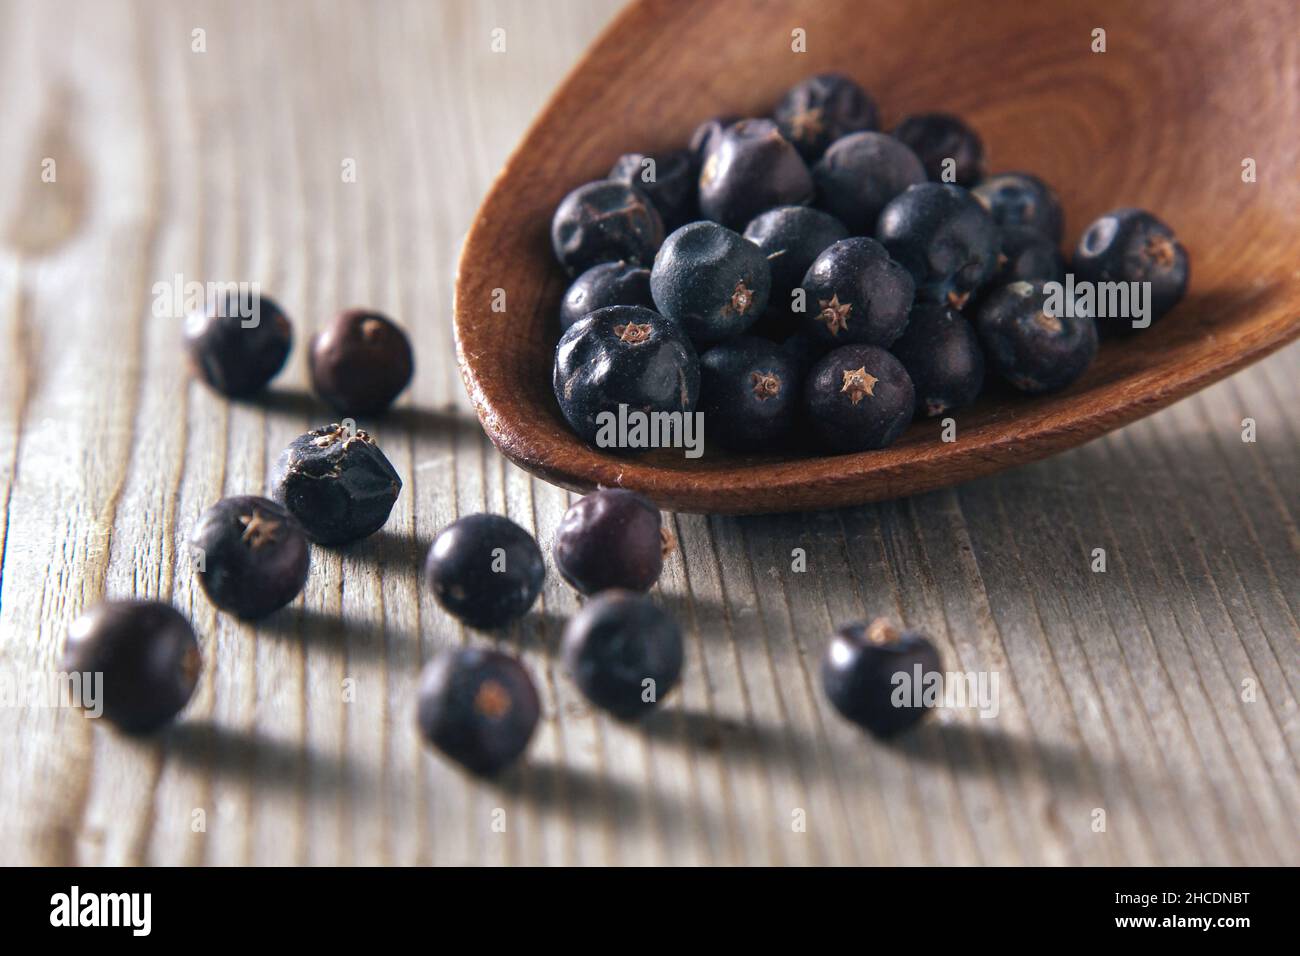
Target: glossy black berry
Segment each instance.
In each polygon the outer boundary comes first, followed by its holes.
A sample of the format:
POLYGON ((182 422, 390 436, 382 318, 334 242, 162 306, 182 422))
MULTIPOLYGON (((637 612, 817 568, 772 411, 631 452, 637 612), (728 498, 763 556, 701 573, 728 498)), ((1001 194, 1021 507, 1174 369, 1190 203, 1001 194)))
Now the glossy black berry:
POLYGON ((990 366, 1017 389, 1032 393, 1046 392, 1064 388, 1080 376, 1092 361, 1098 349, 1098 336, 1095 322, 1091 315, 1065 314, 1081 310, 1078 302, 1070 309, 1053 304, 1042 280, 1012 282, 992 292, 981 303, 976 313, 975 324, 990 366))
POLYGON ((920 159, 930 180, 934 182, 948 182, 963 186, 972 186, 984 177, 985 160, 983 143, 978 134, 959 118, 946 113, 927 113, 905 117, 893 131, 893 136, 909 147, 920 159), (952 176, 945 178, 945 163, 951 159, 952 176))
POLYGON ((924 183, 909 188, 889 202, 882 212, 877 227, 877 236, 892 257, 910 272, 916 284, 916 300, 948 304, 959 309, 965 305, 970 295, 991 277, 996 269, 1000 238, 999 231, 986 210, 962 187, 948 184, 924 183))
POLYGON ((777 451, 786 443, 795 425, 802 400, 802 379, 799 362, 775 343, 754 337, 742 336, 714 346, 700 356, 701 388, 699 411, 703 413, 706 437, 726 448, 744 452, 777 451))
POLYGON ((473 514, 459 519, 446 527, 437 535, 429 551, 425 566, 426 581, 442 607, 469 626, 484 629, 500 627, 524 615, 535 602, 544 581, 545 567, 541 552, 534 538, 525 530, 505 517, 491 514, 473 514))
POLYGON ((620 591, 608 591, 588 601, 565 627, 563 646, 564 665, 579 688, 592 703, 622 720, 634 720, 649 714, 678 683, 683 665, 683 640, 677 623, 645 595, 620 591))
POLYGON ((1059 200, 1055 193, 1043 180, 1029 173, 1011 172, 991 176, 972 188, 972 195, 987 208, 999 227, 1012 227, 1036 230, 1058 245, 1061 241, 1064 217, 1059 200))
POLYGON ((914 297, 914 283, 908 271, 892 259, 880 243, 866 237, 853 237, 835 243, 819 255, 803 278, 802 287, 806 294, 803 331, 830 345, 862 343, 887 347, 903 332, 914 297))
POLYGON ((203 310, 190 313, 186 319, 184 335, 190 365, 196 375, 218 392, 234 398, 248 397, 262 390, 282 368, 290 352, 292 341, 291 324, 281 308, 267 296, 248 297, 234 294, 213 297, 203 310))
POLYGON ((493 776, 514 762, 526 749, 540 717, 540 702, 533 682, 524 666, 514 657, 488 649, 469 647, 441 651, 426 667, 421 676, 418 694, 417 721, 421 733, 429 743, 476 775, 493 776))
POLYGON ((633 306, 615 306, 598 310, 571 326, 557 344, 552 386, 562 413, 572 429, 587 442, 596 445, 602 429, 601 412, 618 415, 620 405, 642 412, 693 412, 699 395, 699 367, 695 349, 677 324, 650 310, 633 306))
POLYGON ((934 416, 971 404, 978 396, 984 383, 984 358, 978 338, 970 322, 950 307, 937 304, 920 304, 913 309, 904 333, 891 347, 891 352, 903 364, 914 387, 916 415, 934 416))
POLYGON ((696 199, 698 172, 692 153, 688 150, 679 150, 670 153, 655 155, 630 153, 620 156, 609 173, 609 178, 638 189, 648 196, 661 218, 665 231, 669 232, 697 218, 697 203, 696 199))
POLYGON ((813 434, 822 447, 835 452, 857 452, 885 447, 897 439, 912 420, 914 408, 914 388, 903 366, 893 355, 878 347, 867 345, 849 345, 835 349, 820 360, 809 373, 804 392, 806 417, 813 434))
POLYGON ((712 222, 700 221, 685 226, 668 236, 655 259, 650 281, 652 295, 660 313, 676 322, 694 343, 710 342, 744 333, 767 307, 770 288, 770 269, 764 253, 738 233, 712 222))
POLYGON ((670 537, 662 526, 660 512, 650 500, 635 492, 623 489, 600 489, 580 499, 566 511, 557 530, 552 553, 555 564, 563 578, 578 591, 587 595, 610 589, 646 591, 658 580, 670 537))
POLYGON ((879 115, 875 102, 857 83, 842 74, 826 73, 810 77, 792 87, 778 104, 774 112, 774 118, 783 135, 793 143, 807 161, 816 161, 831 143, 850 133, 879 129, 879 115))
POLYGON ((650 289, 650 273, 648 268, 624 262, 609 262, 596 265, 583 272, 570 286, 561 304, 560 319, 561 329, 565 330, 593 311, 613 305, 638 306, 653 309, 654 304, 650 289))
MULTIPOLYGON (((1151 320, 1160 319, 1184 297, 1189 279, 1190 265, 1187 252, 1170 227, 1145 210, 1124 207, 1107 213, 1087 227, 1080 239, 1071 264, 1076 282, 1150 282, 1151 320)), ((1101 319, 1108 329, 1127 331, 1132 329, 1132 317, 1101 319)))
POLYGON ((729 126, 740 120, 739 116, 724 116, 711 118, 700 124, 694 131, 689 143, 688 150, 692 155, 697 172, 701 169, 708 156, 716 145, 723 131, 729 126))
POLYGON ((800 286, 804 275, 817 257, 830 246, 849 235, 847 228, 830 214, 807 206, 783 206, 760 214, 748 224, 744 232, 744 238, 755 244, 768 260, 771 276, 770 303, 789 306, 793 289, 800 286))
POLYGON ((906 146, 890 136, 874 132, 852 134, 833 143, 812 170, 817 192, 817 206, 837 217, 854 235, 870 235, 874 233, 879 214, 888 202, 909 187, 926 181, 926 174, 919 158, 906 146))
POLYGON ((839 628, 832 638, 822 665, 822 682, 827 698, 844 717, 880 737, 890 737, 919 723, 934 704, 933 695, 926 690, 937 678, 927 675, 942 675, 938 651, 926 636, 914 631, 899 631, 886 619, 878 619, 868 624, 862 621, 839 628))
POLYGON ((1021 227, 1003 227, 1000 231, 1000 245, 997 270, 987 284, 987 288, 997 287, 1013 281, 1036 279, 1056 281, 1064 281, 1065 264, 1056 243, 1038 230, 1021 227))
POLYGON ((316 429, 295 439, 279 458, 274 468, 272 480, 273 497, 288 509, 313 541, 326 545, 340 545, 361 539, 375 532, 385 524, 401 490, 402 482, 395 469, 367 432, 333 424, 316 429))
POLYGON ((267 615, 293 601, 302 590, 309 572, 309 544, 304 532, 289 512, 277 502, 254 496, 237 496, 222 499, 202 514, 191 536, 192 560, 205 593, 215 605, 242 618, 251 619, 267 615))
POLYGON ((355 309, 341 312, 333 323, 313 338, 310 354, 310 369, 314 390, 335 410, 344 415, 366 415, 383 412, 408 385, 413 373, 413 354, 407 334, 389 318, 369 310, 355 309))
POLYGON ((201 667, 201 653, 190 623, 170 605, 154 601, 131 600, 101 603, 85 611, 73 623, 68 634, 62 665, 64 672, 80 674, 80 695, 77 703, 91 711, 102 706, 102 716, 127 733, 147 734, 167 724, 183 709, 195 689, 201 667))
POLYGON ((650 264, 664 237, 664 228, 659 214, 645 193, 626 184, 607 179, 585 184, 570 192, 555 210, 551 230, 552 244, 557 259, 573 276, 601 262, 624 261, 645 265, 650 264))
POLYGON ((699 178, 699 206, 704 216, 732 229, 741 229, 759 213, 778 206, 807 204, 813 200, 814 186, 808 167, 793 145, 782 136, 776 124, 768 120, 749 119, 740 121, 723 130, 705 159, 699 178))

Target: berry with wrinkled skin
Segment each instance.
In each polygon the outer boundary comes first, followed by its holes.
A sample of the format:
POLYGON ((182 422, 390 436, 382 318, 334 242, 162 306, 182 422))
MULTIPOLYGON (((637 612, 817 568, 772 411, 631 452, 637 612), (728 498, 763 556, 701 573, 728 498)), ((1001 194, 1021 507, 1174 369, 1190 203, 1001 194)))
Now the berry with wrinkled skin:
POLYGON ((862 343, 887 347, 903 332, 914 297, 914 283, 908 271, 890 258, 884 247, 873 239, 854 237, 836 242, 817 257, 803 279, 802 286, 807 296, 801 330, 829 345, 862 343))
POLYGON ((399 475, 371 437, 364 431, 351 431, 338 423, 316 429, 296 438, 277 460, 272 479, 273 497, 286 506, 313 541, 327 545, 342 545, 367 537, 386 523, 402 487, 399 475))
POLYGON ((292 602, 303 589, 309 572, 310 554, 307 538, 295 518, 279 503, 257 496, 235 496, 222 499, 202 514, 191 536, 190 542, 200 583, 210 600, 218 607, 247 620, 262 617, 292 602))
POLYGON ((795 425, 802 397, 802 378, 798 361, 774 343, 753 337, 742 336, 714 346, 701 355, 701 393, 699 409, 703 414, 706 435, 724 447, 737 451, 753 452, 778 450, 786 443, 795 425))
POLYGON ((818 362, 809 373, 805 386, 805 415, 816 439, 823 448, 839 453, 863 451, 885 447, 897 439, 912 420, 914 408, 914 389, 904 367, 893 355, 878 347, 867 345, 848 345, 831 351, 818 362))
POLYGON ((565 513, 557 531, 552 550, 554 563, 566 582, 583 594, 590 595, 610 589, 646 591, 657 581, 662 569, 667 537, 658 509, 644 496, 626 489, 600 489, 576 501, 565 513))
POLYGON ((81 674, 79 705, 91 709, 102 707, 102 716, 129 734, 149 734, 170 722, 184 707, 195 690, 201 666, 201 653, 190 623, 172 606, 153 600, 106 601, 83 612, 71 625, 67 638, 62 667, 67 674, 81 674))
POLYGON ((793 289, 799 287, 806 272, 818 255, 839 240, 847 238, 849 234, 845 226, 828 213, 806 206, 784 206, 762 213, 747 225, 743 237, 755 244, 768 260, 771 276, 770 303, 789 306, 793 289))
POLYGON ((926 113, 906 117, 895 128, 892 135, 911 149, 920 159, 930 180, 934 182, 943 182, 944 160, 953 160, 953 179, 947 181, 963 186, 971 186, 983 178, 985 161, 983 144, 978 134, 959 118, 945 113, 926 113))
POLYGON ((841 74, 825 73, 812 76, 798 83, 787 92, 774 111, 774 118, 783 135, 793 143, 807 161, 815 161, 835 141, 851 133, 879 129, 879 115, 875 102, 855 81, 841 74))
POLYGON ((384 411, 408 385, 413 373, 413 356, 409 339, 404 331, 387 317, 369 310, 355 309, 342 312, 330 326, 314 337, 311 348, 310 369, 314 388, 322 398, 343 415, 375 414, 384 411))
POLYGON ((515 762, 526 749, 541 715, 540 702, 533 682, 524 666, 515 658, 501 652, 474 647, 443 650, 424 668, 418 693, 417 722, 423 738, 447 756, 479 776, 493 776, 515 762))
POLYGON ((984 358, 978 338, 970 322, 950 307, 936 304, 920 304, 913 309, 904 333, 891 347, 891 352, 904 366, 913 384, 917 415, 934 416, 971 404, 978 396, 984 383, 984 358))
POLYGON ((683 661, 683 644, 680 629, 673 619, 644 595, 621 591, 606 591, 586 603, 564 628, 563 653, 566 669, 585 696, 595 705, 628 722, 650 714, 679 681, 683 661))
POLYGON ((240 295, 216 296, 203 310, 190 313, 186 318, 184 336, 190 365, 196 375, 217 391, 231 398, 246 398, 262 390, 284 365, 292 346, 292 327, 282 309, 269 297, 259 296, 247 301, 240 295))
POLYGON ((713 222, 701 221, 682 227, 667 238, 656 256, 650 279, 652 295, 660 314, 676 322, 694 343, 711 342, 744 333, 767 307, 770 289, 770 269, 766 258, 760 249, 737 233, 713 222))
POLYGON ((698 170, 688 149, 655 156, 631 152, 620 156, 611 169, 608 178, 638 189, 647 195, 660 215, 665 231, 669 232, 696 218, 696 197, 698 170))
POLYGON ((1011 172, 991 176, 972 188, 972 195, 989 210, 998 227, 1031 229, 1041 233, 1055 244, 1060 244, 1063 231, 1063 214, 1059 200, 1054 191, 1039 177, 1024 172, 1011 172))
POLYGON ((892 137, 877 132, 865 132, 848 136, 833 143, 812 170, 817 189, 817 206, 840 219, 853 235, 872 235, 880 213, 889 201, 909 187, 927 181, 923 164, 909 148, 892 137))
POLYGON ((938 651, 926 636, 916 631, 899 631, 886 619, 880 618, 870 623, 860 622, 840 627, 833 637, 823 661, 821 674, 824 692, 829 700, 844 717, 882 738, 894 736, 921 721, 934 704, 925 697, 927 675, 942 673, 938 651))
POLYGON ((981 302, 975 317, 975 324, 989 364, 1014 387, 1032 394, 1062 389, 1079 377, 1093 360, 1098 348, 1098 336, 1095 322, 1091 315, 1055 315, 1050 313, 1067 310, 1051 308, 1044 281, 1015 282, 996 290, 981 302))
POLYGON ((553 248, 557 259, 572 276, 602 262, 623 261, 645 265, 651 262, 664 237, 663 223, 659 214, 645 193, 625 184, 606 179, 585 184, 570 192, 557 208, 552 221, 551 235, 553 248))
POLYGON ((650 289, 650 271, 645 267, 623 262, 606 262, 592 267, 581 274, 570 286, 561 304, 560 319, 561 330, 565 330, 590 313, 602 308, 615 305, 638 306, 654 310, 654 304, 650 289))
POLYGON ((782 205, 807 205, 815 196, 812 177, 803 159, 791 143, 783 137, 775 124, 768 120, 750 119, 739 121, 723 131, 706 157, 699 177, 699 207, 705 217, 733 229, 741 229, 760 212, 782 205))
POLYGON ((524 615, 535 602, 544 581, 545 567, 541 552, 534 538, 518 525, 503 516, 488 514, 472 514, 454 521, 439 533, 429 550, 425 565, 425 578, 439 605, 472 628, 490 629, 502 626, 524 615))
MULTIPOLYGON (((1076 282, 1150 282, 1151 321, 1161 318, 1182 299, 1188 286, 1190 267, 1188 254, 1170 227, 1145 210, 1124 207, 1107 213, 1090 224, 1081 237, 1073 257, 1072 266, 1076 282)), ((1132 319, 1127 317, 1101 319, 1107 330, 1133 331, 1132 319)))

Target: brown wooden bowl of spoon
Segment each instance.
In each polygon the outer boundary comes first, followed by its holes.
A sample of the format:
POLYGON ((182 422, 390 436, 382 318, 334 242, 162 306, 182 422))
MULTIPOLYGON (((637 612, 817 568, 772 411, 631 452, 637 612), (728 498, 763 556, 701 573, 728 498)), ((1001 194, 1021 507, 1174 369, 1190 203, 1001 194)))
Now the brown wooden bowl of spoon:
POLYGON ((1152 412, 1264 356, 1300 334, 1300 181, 1295 168, 1300 118, 1300 5, 1288 2, 1072 3, 942 2, 688 3, 640 1, 621 12, 556 92, 496 180, 463 247, 456 286, 455 327, 459 362, 469 394, 488 435, 509 458, 540 477, 576 490, 618 485, 643 492, 665 508, 694 512, 749 513, 824 508, 902 496, 989 474, 1066 449, 1152 412), (879 103, 885 130, 907 113, 942 109, 965 117, 983 137, 991 171, 1034 171, 1055 187, 1066 211, 1066 253, 1089 221, 1121 205, 1148 208, 1174 228, 1191 257, 1191 285, 1184 301, 1147 331, 1106 342, 1085 375, 1064 391, 1034 398, 994 386, 972 407, 956 411, 957 441, 944 443, 937 419, 918 419, 890 448, 858 454, 805 457, 737 457, 711 448, 693 461, 679 451, 620 456, 588 446, 567 428, 552 392, 551 376, 560 301, 569 281, 553 257, 548 231, 554 208, 573 187, 604 176, 619 154, 682 147, 697 124, 712 115, 766 115, 785 89, 811 73, 841 71, 857 79, 879 103), (807 53, 792 52, 792 29, 805 30, 807 53), (1105 52, 1092 52, 1097 28, 1105 29, 1105 52), (1252 160, 1257 182, 1242 176, 1252 160))

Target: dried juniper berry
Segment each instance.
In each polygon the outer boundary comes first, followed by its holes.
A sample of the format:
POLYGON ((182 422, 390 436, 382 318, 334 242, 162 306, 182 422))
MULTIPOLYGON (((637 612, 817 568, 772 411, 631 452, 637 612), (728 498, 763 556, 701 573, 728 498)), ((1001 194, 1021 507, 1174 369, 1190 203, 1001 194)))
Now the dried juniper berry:
POLYGON ((688 149, 692 156, 697 173, 702 167, 708 156, 716 145, 723 131, 729 126, 740 120, 739 116, 723 116, 708 119, 696 127, 690 139, 688 149))
POLYGON ((583 272, 570 286, 561 304, 560 317, 561 330, 565 330, 592 312, 612 305, 639 306, 653 310, 654 304, 650 289, 650 269, 624 262, 600 263, 583 272))
POLYGON ((509 766, 525 751, 540 718, 540 703, 533 681, 520 661, 506 654, 485 648, 468 647, 443 650, 423 670, 418 691, 417 722, 423 737, 445 755, 479 776, 493 776, 509 766))
POLYGON ((248 397, 262 390, 284 365, 292 346, 292 327, 283 310, 270 297, 235 294, 213 296, 203 310, 191 312, 186 318, 184 336, 190 365, 196 375, 216 391, 233 398, 248 397))
POLYGON ((764 254, 757 246, 732 230, 712 222, 700 221, 682 227, 667 237, 655 259, 650 278, 652 296, 660 313, 676 322, 693 342, 710 342, 744 333, 767 307, 770 289, 770 267, 764 254))
POLYGON ((1096 324, 1090 313, 1077 302, 1069 308, 1053 301, 1056 297, 1042 280, 1013 282, 990 293, 981 303, 976 313, 975 324, 989 364, 1014 387, 1025 392, 1040 393, 1064 388, 1080 376, 1095 357, 1098 347, 1096 324))
POLYGON ((333 323, 313 338, 310 354, 310 369, 314 390, 335 410, 344 415, 366 415, 383 412, 408 385, 413 373, 413 354, 407 334, 387 316, 369 310, 354 309, 341 312, 333 323))
POLYGON ((545 574, 544 560, 535 539, 517 524, 502 516, 490 514, 472 514, 454 521, 438 534, 429 551, 425 565, 426 580, 440 606, 469 626, 484 629, 500 627, 524 615, 532 606, 541 590, 545 574))
POLYGON ((83 612, 72 624, 67 637, 62 666, 65 672, 80 674, 81 695, 77 703, 84 707, 102 706, 102 716, 127 733, 148 734, 167 724, 183 709, 195 689, 202 664, 198 643, 189 622, 169 604, 144 600, 103 602, 83 612), (98 690, 99 701, 91 701, 91 690, 98 690))
POLYGON ((833 244, 816 258, 803 279, 802 286, 807 298, 803 315, 802 330, 830 345, 862 343, 887 347, 903 332, 914 297, 914 283, 908 271, 892 259, 880 243, 866 237, 852 237, 833 244))
POLYGON ((999 231, 986 210, 962 187, 950 184, 924 183, 909 188, 889 202, 882 212, 877 227, 877 237, 892 257, 910 272, 915 282, 917 301, 944 303, 959 309, 965 305, 971 294, 992 276, 996 268, 1000 240, 999 231))
POLYGON ((748 224, 744 232, 744 238, 755 244, 768 260, 771 276, 770 302, 788 305, 794 289, 800 286, 803 276, 816 258, 831 245, 849 236, 847 228, 830 214, 807 206, 783 206, 760 214, 748 224))
POLYGON ((978 397, 984 382, 984 358, 977 336, 970 322, 950 307, 938 304, 920 304, 913 309, 904 333, 891 347, 891 351, 905 368, 914 387, 916 415, 934 416, 968 405, 978 397))
POLYGON ((699 181, 699 207, 705 217, 733 229, 741 229, 759 213, 776 206, 809 204, 814 196, 813 180, 807 166, 792 144, 782 136, 776 124, 768 120, 746 119, 727 127, 718 137, 702 166, 699 181))
POLYGON ((849 134, 879 129, 879 114, 875 102, 858 84, 848 77, 837 73, 826 73, 809 77, 791 88, 778 104, 774 112, 774 118, 783 135, 794 144, 808 162, 818 159, 831 143, 849 134))
POLYGON ((594 704, 621 720, 630 721, 650 714, 679 681, 683 662, 683 640, 677 623, 645 595, 623 591, 607 591, 588 601, 566 626, 563 639, 563 656, 566 669, 585 696, 594 704))
POLYGON ((205 593, 216 606, 247 620, 262 617, 292 602, 302 590, 309 572, 309 545, 304 532, 290 513, 276 501, 254 496, 236 496, 222 499, 202 514, 191 536, 192 559, 205 593))
POLYGON ((611 449, 618 446, 602 434, 602 412, 618 416, 620 406, 644 412, 694 412, 700 386, 698 359, 692 344, 676 323, 649 309, 632 306, 610 306, 587 315, 564 332, 557 346, 553 378, 554 391, 563 416, 573 430, 588 443, 611 449))
POLYGON ((873 233, 880 213, 887 203, 910 186, 927 181, 922 163, 909 148, 892 137, 877 132, 864 132, 851 135, 835 142, 814 166, 812 172, 817 190, 817 206, 840 219, 853 235, 869 235, 873 233))
POLYGON ((697 204, 696 200, 698 169, 689 150, 680 150, 658 155, 631 153, 620 156, 609 173, 609 178, 638 189, 648 196, 661 218, 665 231, 669 232, 696 218, 697 204))
POLYGON ((1058 198, 1055 193, 1043 180, 1031 174, 1022 172, 1011 172, 991 176, 972 188, 972 195, 987 208, 999 227, 1011 227, 1035 230, 1056 244, 1060 243, 1063 231, 1063 212, 1058 198))
POLYGON ((835 708, 846 718, 882 738, 891 737, 919 723, 936 702, 928 688, 942 670, 938 651, 927 637, 917 631, 900 631, 883 617, 869 623, 860 622, 840 627, 832 638, 822 665, 822 681, 825 694, 835 708))
POLYGON ((714 346, 700 356, 701 386, 699 410, 703 414, 706 434, 723 447, 742 452, 777 451, 786 443, 795 424, 802 397, 802 379, 799 362, 773 342, 749 336, 741 336, 714 346))
POLYGON ((804 404, 807 420, 819 446, 838 453, 863 451, 885 447, 897 439, 912 420, 914 408, 914 388, 903 365, 892 355, 879 347, 867 345, 849 345, 835 349, 821 359, 809 373, 804 389, 804 404))
POLYGON ((1064 281, 1065 263, 1056 244, 1044 234, 1034 229, 1008 226, 1001 228, 997 270, 985 287, 990 290, 1013 281, 1036 279, 1064 281))
POLYGON ((272 477, 273 497, 288 509, 313 541, 326 545, 342 545, 367 537, 385 524, 401 490, 402 482, 396 471, 372 438, 366 432, 335 424, 313 430, 295 439, 278 458, 272 477))
POLYGON ((556 257, 572 276, 602 262, 621 261, 649 265, 664 237, 664 228, 659 214, 645 193, 632 186, 606 179, 585 184, 570 192, 557 208, 552 221, 551 238, 556 257))
POLYGON ((662 526, 660 512, 650 500, 635 492, 624 489, 600 489, 580 499, 568 509, 561 520, 552 549, 555 565, 566 582, 583 594, 590 595, 609 589, 648 590, 658 579, 672 540, 669 531, 662 526))
POLYGON ((936 112, 907 116, 893 129, 893 136, 909 147, 920 159, 930 180, 936 182, 947 182, 969 187, 984 177, 985 160, 983 143, 977 133, 959 118, 945 113, 936 112), (950 168, 950 175, 944 174, 950 168))
MULTIPOLYGON (((1076 281, 1097 283, 1106 282, 1150 282, 1150 320, 1160 319, 1182 299, 1187 289, 1190 267, 1188 254, 1170 227, 1144 209, 1124 208, 1106 213, 1087 227, 1080 239, 1072 260, 1072 268, 1076 281)), ((1127 331, 1146 326, 1124 317, 1105 319, 1106 330, 1127 331)))

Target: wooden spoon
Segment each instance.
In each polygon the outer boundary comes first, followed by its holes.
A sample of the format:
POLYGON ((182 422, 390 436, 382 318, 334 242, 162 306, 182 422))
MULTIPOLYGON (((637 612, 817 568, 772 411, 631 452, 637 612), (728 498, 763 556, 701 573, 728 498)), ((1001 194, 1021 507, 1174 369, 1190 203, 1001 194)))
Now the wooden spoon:
POLYGON ((785 4, 751 2, 679 3, 640 0, 617 17, 556 92, 496 180, 463 247, 456 286, 455 327, 459 362, 471 398, 487 434, 511 460, 547 480, 577 490, 617 485, 644 492, 666 509, 743 514, 821 508, 907 495, 985 475, 1071 447, 1161 408, 1280 347, 1300 334, 1300 186, 1295 166, 1300 112, 1300 6, 1283 0, 1236 5, 1219 2, 1032 4, 930 0, 785 4), (712 449, 693 462, 678 452, 626 458, 589 447, 568 431, 550 388, 559 302, 568 282, 550 252, 549 225, 553 210, 570 188, 605 175, 619 153, 670 149, 683 145, 698 122, 717 114, 765 115, 785 88, 811 73, 835 70, 855 76, 880 103, 886 130, 907 112, 941 109, 964 116, 982 133, 993 171, 1025 169, 1055 185, 1066 210, 1068 247, 1089 221, 1110 208, 1141 205, 1171 224, 1190 253, 1192 278, 1188 298, 1152 328, 1105 344, 1085 376, 1062 393, 1030 398, 995 386, 975 406, 955 412, 956 442, 943 442, 939 420, 917 420, 896 444, 879 452, 823 457, 733 457, 712 449), (793 52, 796 28, 804 31, 807 52, 793 52), (1105 52, 1093 52, 1097 29, 1105 30, 1105 52), (1244 180, 1251 159, 1258 181, 1244 180))

